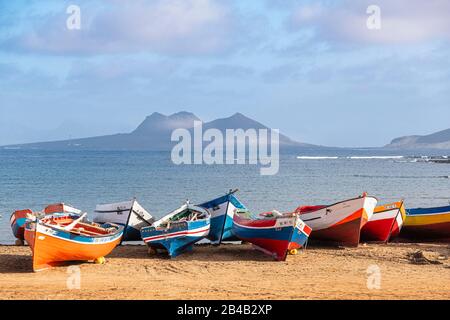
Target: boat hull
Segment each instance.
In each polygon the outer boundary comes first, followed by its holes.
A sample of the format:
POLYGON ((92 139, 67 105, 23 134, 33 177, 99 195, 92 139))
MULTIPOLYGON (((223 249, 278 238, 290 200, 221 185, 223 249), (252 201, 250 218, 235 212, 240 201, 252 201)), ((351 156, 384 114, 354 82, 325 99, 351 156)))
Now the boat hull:
POLYGON ((237 198, 234 194, 228 194, 200 205, 199 206, 209 211, 211 215, 211 223, 210 232, 207 238, 214 244, 219 244, 223 241, 234 241, 238 240, 232 232, 233 220, 234 213, 236 209, 245 209, 245 207, 237 198))
POLYGON ((62 265, 69 261, 88 261, 103 257, 109 254, 120 242, 123 232, 122 227, 116 234, 99 237, 88 237, 80 235, 75 235, 69 232, 54 229, 40 223, 28 222, 25 228, 25 238, 31 249, 33 254, 33 272, 41 271, 56 266, 62 265))
POLYGON ((376 207, 372 216, 368 223, 362 228, 361 233, 361 241, 383 242, 387 242, 394 236, 398 233, 401 228, 403 224, 403 220, 402 211, 404 214, 404 209, 403 202, 399 202, 376 207))
POLYGON ((330 206, 324 206, 319 209, 307 212, 302 212, 300 207, 296 211, 305 223, 313 229, 310 239, 317 242, 333 245, 355 247, 359 245, 361 230, 364 226, 371 218, 377 203, 377 199, 372 197, 365 196, 337 203, 330 206))
POLYGON ((239 239, 253 244, 255 248, 271 256, 278 261, 282 261, 286 260, 288 250, 297 249, 305 247, 311 230, 298 216, 269 219, 262 219, 256 220, 243 218, 236 214, 233 220, 232 232, 239 239))
POLYGON ((430 241, 441 241, 450 242, 450 206, 445 206, 447 207, 408 209, 405 222, 402 230, 400 236, 411 240, 430 241))
POLYGON ((28 209, 24 210, 20 210, 16 211, 11 215, 10 220, 11 227, 14 237, 18 239, 23 241, 25 239, 24 237, 25 225, 28 220, 27 216, 32 213, 32 211, 28 209))
POLYGON ((163 249, 168 253, 169 257, 175 257, 185 252, 192 250, 195 243, 205 238, 209 234, 210 228, 210 218, 197 221, 177 222, 173 223, 169 228, 146 227, 141 230, 141 236, 143 241, 151 248, 156 250, 163 249))

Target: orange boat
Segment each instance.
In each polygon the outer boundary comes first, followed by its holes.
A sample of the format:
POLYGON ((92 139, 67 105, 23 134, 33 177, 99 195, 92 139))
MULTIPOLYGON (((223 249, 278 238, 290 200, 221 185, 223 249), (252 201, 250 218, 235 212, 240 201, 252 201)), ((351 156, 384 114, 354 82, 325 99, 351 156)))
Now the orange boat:
POLYGON ((29 221, 25 226, 25 239, 31 248, 33 255, 33 271, 39 271, 63 264, 68 261, 93 261, 97 263, 104 263, 104 256, 108 255, 120 242, 123 234, 123 227, 111 224, 98 225, 85 220, 86 213, 82 215, 70 214, 62 215, 49 215, 34 221, 29 221))

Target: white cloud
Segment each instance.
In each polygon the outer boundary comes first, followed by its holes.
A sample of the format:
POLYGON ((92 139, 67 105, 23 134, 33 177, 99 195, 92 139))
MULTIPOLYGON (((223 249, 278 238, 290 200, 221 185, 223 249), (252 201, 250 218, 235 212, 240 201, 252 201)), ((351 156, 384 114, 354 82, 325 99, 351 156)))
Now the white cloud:
POLYGON ((340 41, 360 43, 391 44, 413 44, 436 40, 450 40, 450 0, 430 0, 426 1, 418 0, 366 0, 357 2, 346 0, 338 5, 328 6, 321 4, 314 4, 300 5, 291 16, 290 24, 293 29, 310 28, 316 29, 321 37, 331 41, 340 41), (366 25, 367 20, 369 16, 366 12, 369 5, 378 5, 381 9, 381 30, 369 30, 366 25))
POLYGON ((216 0, 179 0, 129 1, 118 0, 105 2, 105 7, 98 12, 93 12, 81 6, 81 31, 68 30, 64 27, 67 16, 64 11, 59 15, 51 15, 45 23, 35 27, 33 31, 22 34, 10 40, 7 47, 27 51, 60 54, 84 54, 137 52, 141 51, 168 54, 207 54, 225 51, 231 46, 232 38, 233 20, 231 10, 223 2, 216 0))

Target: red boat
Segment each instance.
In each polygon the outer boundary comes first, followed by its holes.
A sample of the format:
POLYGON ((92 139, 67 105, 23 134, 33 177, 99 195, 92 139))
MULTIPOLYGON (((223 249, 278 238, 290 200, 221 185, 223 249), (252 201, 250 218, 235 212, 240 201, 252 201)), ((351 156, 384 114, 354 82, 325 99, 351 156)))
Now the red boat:
POLYGON ((406 213, 403 201, 398 202, 385 205, 377 206, 372 217, 366 225, 361 229, 361 241, 388 242, 392 238, 398 235, 401 229, 406 213))
POLYGON ((295 213, 300 215, 303 221, 312 228, 310 239, 334 245, 349 246, 358 246, 360 239, 360 232, 362 228, 372 216, 377 203, 377 199, 364 194, 357 198, 347 200, 326 206, 301 206, 296 209, 295 213))

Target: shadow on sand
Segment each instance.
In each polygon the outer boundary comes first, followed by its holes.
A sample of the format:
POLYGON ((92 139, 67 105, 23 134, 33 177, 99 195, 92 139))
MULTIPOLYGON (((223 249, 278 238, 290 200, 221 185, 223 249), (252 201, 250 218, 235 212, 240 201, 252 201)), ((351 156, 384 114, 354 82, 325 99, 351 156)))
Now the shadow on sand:
POLYGON ((169 258, 168 255, 163 252, 153 255, 149 255, 147 246, 131 246, 125 245, 116 248, 107 258, 142 259, 148 259, 166 261, 170 260, 179 261, 213 261, 217 262, 232 261, 276 261, 269 256, 261 252, 254 249, 249 245, 235 245, 225 244, 220 246, 216 246, 208 244, 203 244, 201 245, 196 245, 192 251, 184 253, 174 258, 169 258))
POLYGON ((32 272, 32 259, 31 255, 22 255, 4 254, 0 254, 0 273, 6 274, 9 273, 28 273, 32 272))

